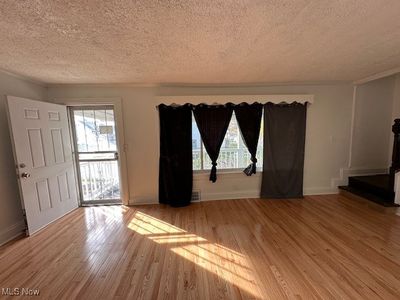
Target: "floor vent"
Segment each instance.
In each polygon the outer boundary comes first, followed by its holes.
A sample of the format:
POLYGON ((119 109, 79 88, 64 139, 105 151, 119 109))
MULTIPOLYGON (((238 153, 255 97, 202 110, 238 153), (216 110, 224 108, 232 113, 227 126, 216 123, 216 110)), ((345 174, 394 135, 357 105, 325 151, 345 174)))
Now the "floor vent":
POLYGON ((192 194, 191 201, 193 202, 197 202, 201 201, 201 194, 199 190, 195 190, 197 191, 193 191, 192 194))

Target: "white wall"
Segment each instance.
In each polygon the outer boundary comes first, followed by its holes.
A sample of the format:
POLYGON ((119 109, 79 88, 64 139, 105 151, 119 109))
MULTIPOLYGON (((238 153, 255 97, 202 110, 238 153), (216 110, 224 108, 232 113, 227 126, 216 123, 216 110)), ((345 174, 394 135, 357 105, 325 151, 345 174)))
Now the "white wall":
MULTIPOLYGON (((131 204, 138 203, 158 203, 158 168, 159 150, 158 113, 156 109, 157 100, 155 96, 194 95, 213 95, 289 94, 315 94, 314 104, 309 107, 307 125, 304 187, 306 194, 336 192, 331 180, 340 177, 340 169, 348 165, 353 87, 349 84, 336 84, 334 85, 310 85, 255 87, 157 87, 140 88, 119 85, 111 86, 70 85, 58 86, 50 86, 48 97, 51 102, 58 98, 103 97, 122 97, 124 115, 125 137, 128 148, 127 156, 130 198, 131 204)), ((219 173, 217 182, 213 184, 208 181, 208 174, 195 175, 194 182, 194 189, 201 189, 203 199, 257 197, 261 180, 259 175, 248 177, 240 172, 236 174, 225 174, 219 173)))
POLYGON ((396 74, 398 75, 394 76, 394 87, 393 98, 393 102, 392 119, 400 118, 400 74, 396 74))
MULTIPOLYGON (((393 105, 392 110, 391 123, 393 124, 395 119, 400 117, 400 74, 398 74, 394 76, 394 80, 393 97, 393 105)), ((390 163, 392 158, 393 142, 393 134, 391 134, 389 144, 389 154, 388 159, 390 163)))
POLYGON ((21 207, 15 169, 11 143, 9 133, 8 122, 6 112, 6 95, 11 95, 41 100, 46 99, 47 93, 47 88, 18 78, 4 73, 0 73, 0 159, 0 244, 15 236, 21 230, 23 223, 21 207))
POLYGON ((393 120, 392 114, 394 102, 393 103, 394 96, 395 76, 390 76, 358 86, 356 90, 356 103, 354 121, 352 155, 350 167, 354 169, 388 169, 390 162, 388 152, 393 140, 392 137, 391 127, 393 120))

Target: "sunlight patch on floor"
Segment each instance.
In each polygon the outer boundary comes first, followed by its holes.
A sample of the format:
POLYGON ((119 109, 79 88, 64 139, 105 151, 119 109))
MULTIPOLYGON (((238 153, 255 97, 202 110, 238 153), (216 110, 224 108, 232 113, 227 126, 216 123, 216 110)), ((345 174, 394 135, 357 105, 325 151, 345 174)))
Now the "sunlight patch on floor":
POLYGON ((258 286, 255 284, 255 280, 250 267, 244 255, 224 246, 210 242, 206 239, 202 237, 184 230, 166 222, 140 212, 136 212, 129 224, 128 228, 144 236, 158 244, 167 245, 172 252, 184 258, 206 270, 216 275, 223 280, 254 296, 260 295, 258 286))

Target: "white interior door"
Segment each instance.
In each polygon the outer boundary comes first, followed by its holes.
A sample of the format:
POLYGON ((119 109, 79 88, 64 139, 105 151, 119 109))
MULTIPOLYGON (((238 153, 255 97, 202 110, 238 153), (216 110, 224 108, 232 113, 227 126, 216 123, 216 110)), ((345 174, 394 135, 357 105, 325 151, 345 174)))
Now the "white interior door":
POLYGON ((73 161, 67 114, 67 108, 61 105, 8 96, 7 100, 9 115, 9 121, 14 151, 22 204, 25 211, 28 230, 28 234, 32 234, 65 214, 78 207, 73 161))

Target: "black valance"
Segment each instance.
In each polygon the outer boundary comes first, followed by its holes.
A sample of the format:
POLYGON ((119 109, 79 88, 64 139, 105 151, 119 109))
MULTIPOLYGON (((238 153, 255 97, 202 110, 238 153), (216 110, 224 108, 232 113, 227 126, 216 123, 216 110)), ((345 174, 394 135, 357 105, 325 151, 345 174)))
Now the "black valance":
POLYGON ((192 191, 192 114, 190 105, 176 106, 159 105, 160 131, 160 151, 159 174, 159 202, 178 207, 190 204, 192 191))
POLYGON ((246 103, 242 103, 234 106, 234 110, 237 121, 244 141, 251 155, 251 164, 243 171, 248 177, 256 173, 256 166, 257 160, 256 155, 259 136, 261 123, 263 105, 259 103, 248 104, 246 103))
POLYGON ((211 105, 201 104, 193 107, 193 113, 203 142, 206 150, 212 162, 212 167, 209 180, 215 182, 217 178, 216 173, 217 160, 219 155, 220 149, 230 122, 233 110, 233 104, 219 105, 211 105))

